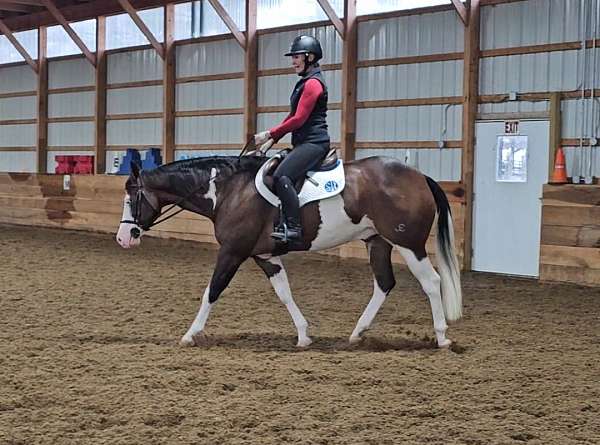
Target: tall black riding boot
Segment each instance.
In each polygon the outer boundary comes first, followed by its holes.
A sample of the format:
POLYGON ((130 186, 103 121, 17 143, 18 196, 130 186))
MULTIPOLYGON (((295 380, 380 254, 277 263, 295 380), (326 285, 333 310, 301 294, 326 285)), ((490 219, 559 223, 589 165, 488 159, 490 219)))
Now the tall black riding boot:
POLYGON ((300 217, 299 202, 297 193, 289 177, 283 176, 278 179, 276 186, 276 192, 282 204, 283 214, 283 219, 272 235, 273 238, 289 243, 296 243, 301 242, 303 237, 300 217))

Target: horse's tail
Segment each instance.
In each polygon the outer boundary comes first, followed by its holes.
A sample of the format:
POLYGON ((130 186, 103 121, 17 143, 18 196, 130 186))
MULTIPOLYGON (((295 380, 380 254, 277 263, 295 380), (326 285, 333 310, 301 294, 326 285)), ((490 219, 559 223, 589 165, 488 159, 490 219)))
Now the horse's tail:
POLYGON ((449 203, 445 193, 439 185, 431 178, 426 176, 426 180, 433 195, 437 206, 438 216, 437 250, 438 266, 441 278, 442 298, 445 315, 448 321, 455 321, 461 318, 462 314, 462 296, 459 265, 455 252, 453 222, 449 203))

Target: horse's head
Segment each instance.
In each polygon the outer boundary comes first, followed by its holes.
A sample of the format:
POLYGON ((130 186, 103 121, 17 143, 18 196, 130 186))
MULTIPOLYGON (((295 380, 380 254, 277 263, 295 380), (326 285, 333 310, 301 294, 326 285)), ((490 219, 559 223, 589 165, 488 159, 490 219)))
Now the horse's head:
POLYGON ((144 186, 140 170, 140 166, 136 163, 132 162, 131 167, 131 173, 125 184, 125 195, 122 219, 116 237, 118 243, 124 248, 137 247, 140 243, 140 239, 144 231, 149 230, 153 223, 160 215, 160 202, 155 192, 144 186))

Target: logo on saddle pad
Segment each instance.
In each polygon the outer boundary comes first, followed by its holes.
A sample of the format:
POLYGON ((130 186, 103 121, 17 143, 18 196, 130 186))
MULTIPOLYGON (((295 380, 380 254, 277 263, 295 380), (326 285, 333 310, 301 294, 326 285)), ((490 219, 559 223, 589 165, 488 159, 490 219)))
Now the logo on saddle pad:
MULTIPOLYGON (((300 207, 310 202, 326 199, 341 193, 345 186, 345 175, 342 161, 338 160, 335 168, 324 171, 312 171, 307 173, 307 177, 298 196, 300 207)), ((267 166, 268 162, 257 172, 255 179, 255 185, 259 194, 271 204, 276 207, 280 206, 280 201, 278 197, 266 187, 263 181, 264 171, 267 166)))

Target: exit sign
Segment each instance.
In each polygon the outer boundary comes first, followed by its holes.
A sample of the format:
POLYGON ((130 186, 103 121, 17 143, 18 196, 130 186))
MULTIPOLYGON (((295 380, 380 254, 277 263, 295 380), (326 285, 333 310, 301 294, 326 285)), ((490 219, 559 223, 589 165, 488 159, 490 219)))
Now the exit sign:
POLYGON ((519 121, 505 121, 504 124, 504 133, 508 135, 515 135, 519 134, 519 121))

